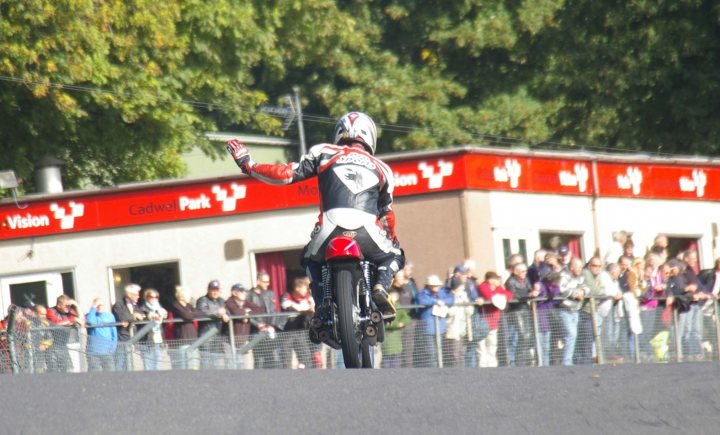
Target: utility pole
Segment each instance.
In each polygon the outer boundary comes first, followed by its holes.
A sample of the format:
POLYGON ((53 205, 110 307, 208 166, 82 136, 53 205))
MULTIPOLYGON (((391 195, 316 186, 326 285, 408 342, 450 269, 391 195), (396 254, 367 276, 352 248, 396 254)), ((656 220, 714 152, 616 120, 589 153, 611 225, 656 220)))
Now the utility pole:
POLYGON ((292 89, 294 94, 295 103, 294 105, 295 113, 297 117, 298 125, 298 129, 300 144, 300 157, 304 156, 306 153, 306 148, 304 128, 303 121, 302 109, 300 101, 300 90, 298 86, 294 86, 292 89))

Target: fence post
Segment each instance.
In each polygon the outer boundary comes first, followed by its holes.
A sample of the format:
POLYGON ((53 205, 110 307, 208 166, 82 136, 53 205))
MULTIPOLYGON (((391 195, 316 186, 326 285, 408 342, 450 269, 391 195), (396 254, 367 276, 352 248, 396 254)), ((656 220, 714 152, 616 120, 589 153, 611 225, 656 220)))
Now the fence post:
POLYGON ((133 330, 130 328, 131 338, 125 342, 125 346, 128 346, 125 350, 126 366, 126 371, 134 371, 134 360, 133 355, 132 348, 140 339, 146 335, 153 329, 154 325, 154 321, 149 321, 136 333, 133 334, 133 330))
MULTIPOLYGON (((631 332, 633 337, 634 343, 635 362, 638 364, 641 362, 639 345, 640 341, 639 340, 639 335, 641 334, 637 334, 633 332, 631 332)), ((628 327, 630 327, 629 324, 628 327)))
POLYGON ((597 359, 598 364, 604 364, 604 358, 601 339, 601 332, 598 326, 597 319, 596 301, 595 297, 591 297, 590 302, 591 312, 591 316, 593 335, 593 339, 595 344, 597 359))
POLYGON ((34 366, 35 365, 34 360, 35 360, 33 340, 32 333, 32 326, 27 331, 26 339, 28 352, 28 365, 29 373, 33 374, 35 373, 34 366))
POLYGON ((186 350, 186 358, 189 358, 190 352, 197 350, 200 346, 204 344, 211 339, 220 332, 217 328, 213 327, 208 329, 205 333, 189 346, 186 350))
POLYGON ((673 316, 674 331, 676 351, 676 362, 682 362, 682 338, 680 334, 679 327, 679 315, 677 310, 673 308, 672 310, 673 316))
POLYGON ((715 319, 716 337, 717 345, 716 352, 718 356, 720 360, 720 312, 719 310, 720 304, 717 299, 714 302, 714 315, 715 319))
POLYGON ((440 326, 440 321, 438 316, 434 316, 435 328, 436 349, 438 368, 443 368, 443 358, 441 341, 440 326))
POLYGON ((228 322, 228 330, 230 343, 231 353, 231 368, 236 370, 236 349, 234 331, 234 325, 233 320, 231 317, 228 322))
POLYGON ((544 365, 542 354, 542 346, 539 329, 539 325, 538 321, 537 312, 536 301, 532 299, 531 304, 531 309, 532 315, 536 349, 536 355, 539 367, 544 365))
POLYGON ((8 351, 9 351, 12 369, 13 374, 17 374, 19 371, 19 365, 17 360, 17 356, 15 346, 14 330, 15 328, 16 306, 11 306, 8 316, 7 333, 8 351))

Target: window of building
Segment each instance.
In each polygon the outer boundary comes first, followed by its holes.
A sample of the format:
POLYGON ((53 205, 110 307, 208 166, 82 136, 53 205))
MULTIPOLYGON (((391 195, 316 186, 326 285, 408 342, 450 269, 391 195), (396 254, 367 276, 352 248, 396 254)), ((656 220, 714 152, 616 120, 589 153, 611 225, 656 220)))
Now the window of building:
MULTIPOLYGON (((113 268, 112 272, 115 290, 115 300, 121 300, 124 296, 124 288, 127 284, 134 283, 140 285, 143 290, 150 288, 156 289, 160 295, 160 304, 167 308, 171 306, 174 300, 175 287, 180 283, 179 278, 179 262, 168 262, 166 263, 160 263, 120 268, 113 268)), ((208 281, 214 278, 208 276, 208 281)))
MULTIPOLYGON (((667 247, 668 259, 675 258, 681 253, 687 250, 693 250, 699 253, 699 246, 700 240, 696 237, 678 237, 668 236, 668 245, 667 247)), ((698 262, 700 263, 700 256, 698 256, 698 262)), ((698 265, 702 268, 702 264, 698 265)))
POLYGON ((561 246, 567 246, 569 250, 573 255, 575 257, 585 259, 582 247, 582 235, 574 233, 542 232, 539 233, 540 239, 540 245, 542 249, 558 251, 561 246))
POLYGON ((526 262, 528 261, 527 250, 527 243, 525 239, 518 239, 502 238, 503 251, 504 265, 504 270, 509 268, 510 257, 515 254, 520 254, 524 258, 526 262))

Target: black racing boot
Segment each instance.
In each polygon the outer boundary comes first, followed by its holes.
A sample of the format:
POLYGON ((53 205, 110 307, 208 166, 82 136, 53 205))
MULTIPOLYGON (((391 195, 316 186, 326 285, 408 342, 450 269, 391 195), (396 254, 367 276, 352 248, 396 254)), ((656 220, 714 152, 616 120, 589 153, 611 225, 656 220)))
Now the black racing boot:
POLYGON ((395 315, 396 311, 394 305, 390 299, 388 294, 388 290, 392 282, 395 272, 394 268, 389 265, 383 265, 378 267, 376 278, 376 283, 373 288, 371 296, 378 309, 382 312, 384 316, 395 315))
POLYGON ((388 294, 384 287, 379 283, 374 286, 372 293, 372 298, 378 309, 382 312, 383 316, 394 316, 396 313, 396 309, 394 305, 390 299, 388 294))

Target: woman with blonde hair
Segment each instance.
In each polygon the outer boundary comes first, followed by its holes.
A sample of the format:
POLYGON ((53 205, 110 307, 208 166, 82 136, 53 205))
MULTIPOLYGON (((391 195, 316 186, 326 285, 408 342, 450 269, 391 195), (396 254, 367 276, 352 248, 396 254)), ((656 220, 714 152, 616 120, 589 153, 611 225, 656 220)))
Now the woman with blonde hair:
POLYGON ((173 334, 175 339, 172 348, 169 352, 171 356, 171 361, 173 369, 196 369, 199 356, 198 350, 195 350, 194 355, 186 355, 186 350, 193 341, 197 340, 198 336, 195 321, 197 319, 207 317, 203 311, 197 308, 191 302, 191 297, 190 290, 184 287, 176 286, 175 293, 175 300, 171 308, 174 315, 174 319, 183 321, 173 323, 173 334))

